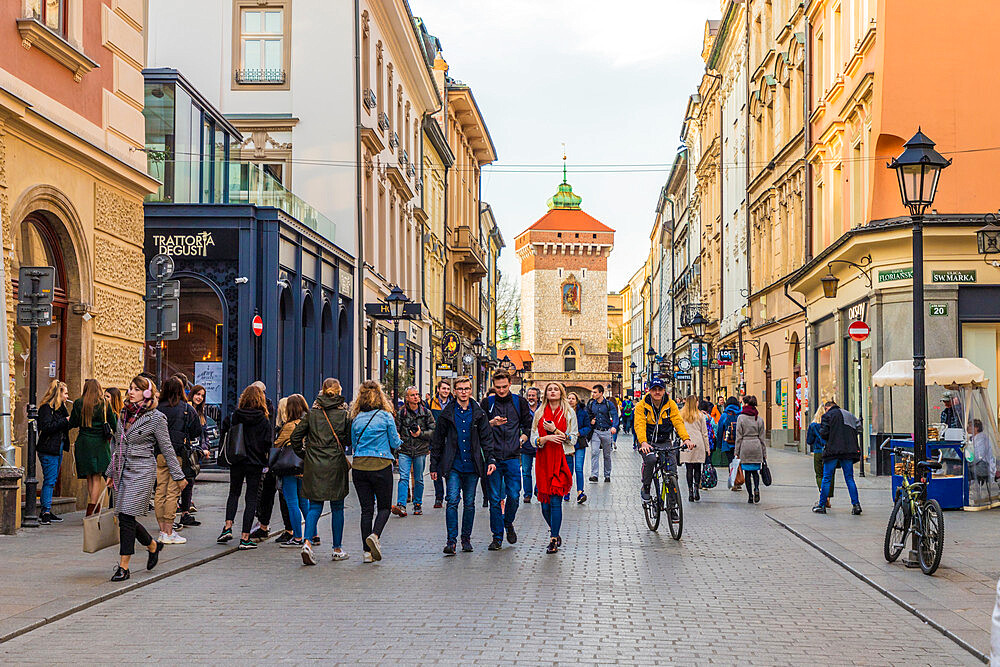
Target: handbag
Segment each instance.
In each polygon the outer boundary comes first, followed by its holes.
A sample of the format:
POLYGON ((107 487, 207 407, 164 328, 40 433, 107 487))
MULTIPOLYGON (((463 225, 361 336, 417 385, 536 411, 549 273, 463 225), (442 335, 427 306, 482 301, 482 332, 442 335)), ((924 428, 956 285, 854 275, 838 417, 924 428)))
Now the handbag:
POLYGON ((734 458, 732 462, 729 465, 728 487, 731 488, 738 486, 744 483, 744 476, 741 467, 741 462, 739 458, 734 458))
POLYGON ((242 423, 232 425, 226 433, 223 445, 221 452, 225 460, 225 464, 229 466, 244 464, 248 459, 242 423))
POLYGON ((772 476, 769 468, 767 464, 766 460, 763 460, 760 472, 761 482, 766 486, 770 486, 772 483, 772 476))
POLYGON ((298 456, 290 445, 280 447, 271 447, 268 460, 268 469, 276 475, 281 476, 290 476, 301 475, 303 472, 303 462, 302 458, 298 456))
POLYGON ((114 434, 113 430, 108 422, 108 406, 105 401, 104 408, 104 413, 103 434, 103 438, 109 441, 113 438, 114 434))
POLYGON ((718 476, 716 470, 708 460, 703 466, 703 470, 701 484, 701 488, 708 489, 714 488, 718 483, 718 476))
POLYGON ((106 486, 98 500, 97 506, 101 509, 83 519, 83 552, 88 553, 94 553, 108 547, 118 544, 120 540, 118 521, 112 508, 104 506, 108 498, 108 487, 106 486))

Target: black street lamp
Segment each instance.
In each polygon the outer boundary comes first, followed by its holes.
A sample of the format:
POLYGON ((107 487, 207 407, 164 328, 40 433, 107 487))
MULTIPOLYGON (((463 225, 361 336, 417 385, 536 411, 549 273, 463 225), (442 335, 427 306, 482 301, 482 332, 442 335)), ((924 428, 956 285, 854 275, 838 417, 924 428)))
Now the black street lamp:
POLYGON ((648 362, 648 367, 647 382, 651 382, 653 374, 653 365, 657 354, 651 345, 646 353, 647 358, 648 362))
POLYGON ((925 342, 923 250, 922 227, 924 212, 934 201, 941 170, 952 164, 934 149, 934 144, 918 127, 918 132, 905 144, 903 153, 889 164, 889 168, 896 170, 903 204, 908 208, 912 219, 912 244, 913 266, 912 270, 913 334, 914 448, 914 461, 918 462, 926 459, 927 417, 927 396, 925 380, 925 342))
POLYGON ((703 381, 703 375, 706 356, 702 341, 706 332, 708 321, 699 311, 691 319, 689 323, 695 340, 698 346, 698 371, 699 385, 698 390, 699 402, 703 399, 704 388, 703 381))
POLYGON ((478 333, 472 343, 472 347, 476 358, 476 384, 478 392, 482 392, 481 380, 482 374, 482 363, 483 359, 482 354, 484 347, 484 343, 478 333))
POLYGON ((396 409, 398 398, 398 386, 399 358, 400 354, 399 345, 399 322, 403 315, 405 304, 409 301, 405 294, 399 286, 394 286, 386 300, 389 310, 390 315, 394 323, 393 352, 393 408, 396 409))
POLYGON ((631 384, 631 388, 632 396, 634 396, 636 370, 638 365, 633 360, 629 365, 630 370, 631 384))

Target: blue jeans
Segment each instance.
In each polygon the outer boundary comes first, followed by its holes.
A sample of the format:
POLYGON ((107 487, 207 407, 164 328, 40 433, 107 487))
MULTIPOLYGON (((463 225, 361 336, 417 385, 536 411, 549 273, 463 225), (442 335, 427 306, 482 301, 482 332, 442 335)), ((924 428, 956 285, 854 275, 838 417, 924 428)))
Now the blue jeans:
POLYGON ((549 502, 541 505, 543 517, 550 528, 550 537, 558 537, 561 526, 563 510, 561 497, 552 495, 549 502))
MULTIPOLYGON (((303 538, 302 529, 302 520, 309 510, 309 501, 302 494, 302 478, 292 475, 281 477, 281 490, 287 506, 294 539, 303 538)), ((314 537, 316 533, 311 533, 308 537, 314 537)))
MULTIPOLYGON (((342 547, 342 543, 344 526, 344 499, 337 501, 329 501, 331 512, 332 536, 333 548, 338 549, 342 547)), ((308 504, 308 510, 306 516, 306 533, 310 538, 317 537, 317 532, 318 521, 322 512, 324 501, 319 501, 305 500, 308 504)), ((289 502, 289 510, 292 506, 289 502)))
POLYGON ((43 482, 40 503, 42 512, 50 512, 51 508, 55 485, 58 478, 62 455, 62 451, 57 455, 52 455, 40 453, 38 455, 42 465, 43 482))
POLYGON ((836 468, 841 468, 849 493, 851 499, 852 505, 860 505, 857 487, 854 479, 853 468, 854 462, 850 459, 840 458, 842 459, 835 459, 825 460, 823 464, 823 476, 820 494, 819 506, 824 507, 828 498, 828 493, 831 486, 836 468))
POLYGON ((453 469, 449 473, 447 479, 447 501, 446 512, 447 544, 455 544, 458 534, 458 507, 460 496, 463 502, 462 533, 462 540, 468 540, 471 536, 475 513, 476 489, 479 479, 476 473, 462 473, 453 469))
POLYGON ((399 477, 397 493, 397 504, 406 507, 409 488, 409 482, 411 467, 413 472, 414 482, 413 501, 414 505, 421 505, 424 488, 424 482, 423 478, 426 455, 412 457, 401 453, 398 458, 399 462, 399 477))
POLYGON ((520 461, 522 473, 522 489, 525 499, 529 499, 532 494, 530 491, 533 487, 532 480, 532 471, 534 460, 534 456, 523 454, 520 455, 520 461))
POLYGON ((493 537, 497 540, 503 540, 505 527, 513 524, 519 504, 521 488, 521 475, 520 462, 517 458, 496 462, 496 470, 488 477, 490 494, 490 524, 493 537), (501 501, 506 497, 505 509, 501 512, 501 501))
MULTIPOLYGON (((567 463, 571 471, 575 475, 578 494, 583 492, 585 480, 584 471, 587 449, 583 448, 576 449, 574 454, 566 456, 567 463)), ((568 493, 564 500, 570 499, 568 493)))

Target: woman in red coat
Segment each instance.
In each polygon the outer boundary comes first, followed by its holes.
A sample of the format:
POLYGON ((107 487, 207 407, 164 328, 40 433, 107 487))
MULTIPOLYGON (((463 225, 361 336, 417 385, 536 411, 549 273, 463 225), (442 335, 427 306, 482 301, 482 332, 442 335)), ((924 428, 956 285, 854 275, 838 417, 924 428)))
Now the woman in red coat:
POLYGON ((562 543, 560 535, 563 496, 572 489, 572 475, 566 460, 566 455, 573 455, 578 434, 578 428, 575 411, 569 404, 564 386, 557 382, 549 382, 545 388, 543 404, 535 411, 531 433, 531 443, 537 450, 535 465, 538 499, 542 506, 543 516, 550 527, 550 542, 546 550, 550 554, 556 553, 562 543))

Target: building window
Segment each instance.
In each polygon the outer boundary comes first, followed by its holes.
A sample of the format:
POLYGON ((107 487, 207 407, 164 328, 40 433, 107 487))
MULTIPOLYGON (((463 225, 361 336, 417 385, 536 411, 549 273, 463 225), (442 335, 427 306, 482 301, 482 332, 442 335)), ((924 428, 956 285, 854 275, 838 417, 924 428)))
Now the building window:
POLYGON ((37 20, 54 32, 66 38, 67 33, 67 20, 66 20, 68 0, 28 0, 28 8, 31 17, 37 20))
POLYGON ((564 352, 564 372, 572 372, 576 370, 576 354, 575 350, 572 346, 568 346, 564 352))
POLYGON ((258 86, 263 85, 287 88, 287 79, 290 39, 290 14, 287 10, 287 1, 262 4, 256 0, 235 0, 234 23, 234 50, 233 61, 236 65, 234 86, 258 86))

